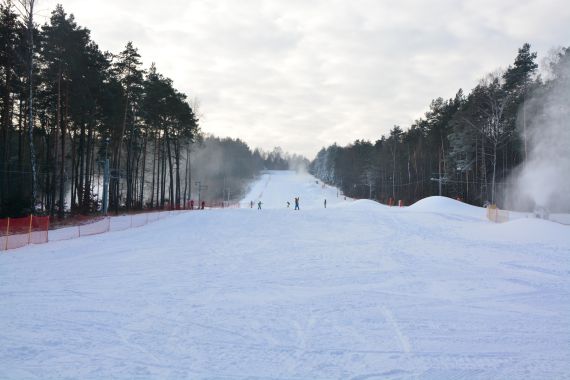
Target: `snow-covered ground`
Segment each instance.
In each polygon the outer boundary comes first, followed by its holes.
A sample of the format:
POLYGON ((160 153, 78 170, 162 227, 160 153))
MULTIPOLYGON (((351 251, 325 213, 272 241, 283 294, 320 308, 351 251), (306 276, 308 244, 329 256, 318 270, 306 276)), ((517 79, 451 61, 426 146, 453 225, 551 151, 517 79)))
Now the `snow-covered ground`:
POLYGON ((266 379, 570 379, 570 227, 535 219, 521 219, 499 225, 486 222, 484 210, 439 197, 428 198, 408 208, 390 208, 368 201, 346 200, 332 188, 324 188, 311 177, 272 171, 261 178, 243 202, 260 199, 264 209, 224 209, 183 213, 139 228, 29 247, 0 254, 0 379, 64 379, 157 378, 266 379), (301 211, 286 208, 285 201, 301 198, 301 211), (326 196, 328 208, 322 206, 326 196))

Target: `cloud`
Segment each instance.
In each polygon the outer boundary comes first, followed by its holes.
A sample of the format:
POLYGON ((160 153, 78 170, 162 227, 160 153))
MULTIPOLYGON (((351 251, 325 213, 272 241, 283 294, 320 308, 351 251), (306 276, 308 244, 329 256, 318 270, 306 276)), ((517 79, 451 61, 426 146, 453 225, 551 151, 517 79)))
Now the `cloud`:
MULTIPOLYGON (((405 127, 424 112, 432 99, 439 96, 451 98, 460 87, 469 90, 488 72, 512 62, 519 47, 528 40, 541 55, 551 47, 566 43, 570 30, 570 12, 563 1, 552 0, 460 1, 445 0, 428 2, 407 0, 396 2, 365 0, 314 0, 310 1, 226 0, 161 1, 160 6, 154 1, 99 0, 97 8, 79 0, 60 0, 68 13, 74 13, 79 24, 92 30, 93 37, 104 50, 118 51, 131 39, 140 50, 146 66, 155 61, 160 72, 171 78, 179 89, 200 99, 205 116, 201 123, 203 131, 222 136, 240 137, 251 145, 269 149, 275 145, 312 157, 321 147, 336 142, 345 144, 358 138, 377 139, 395 124, 405 127)), ((54 7, 57 1, 43 0, 42 7, 54 7)))

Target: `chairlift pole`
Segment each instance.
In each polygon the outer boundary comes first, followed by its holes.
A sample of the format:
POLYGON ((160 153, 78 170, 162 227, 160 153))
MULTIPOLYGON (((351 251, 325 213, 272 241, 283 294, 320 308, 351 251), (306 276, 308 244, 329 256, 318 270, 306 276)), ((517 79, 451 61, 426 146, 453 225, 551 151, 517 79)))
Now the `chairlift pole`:
POLYGON ((201 192, 202 190, 206 190, 208 187, 201 184, 201 181, 196 181, 195 184, 198 189, 198 206, 201 207, 201 192))
POLYGON ((447 181, 447 178, 445 177, 441 177, 441 174, 438 174, 440 175, 436 178, 432 178, 429 180, 438 182, 439 194, 439 196, 442 196, 442 184, 447 181))

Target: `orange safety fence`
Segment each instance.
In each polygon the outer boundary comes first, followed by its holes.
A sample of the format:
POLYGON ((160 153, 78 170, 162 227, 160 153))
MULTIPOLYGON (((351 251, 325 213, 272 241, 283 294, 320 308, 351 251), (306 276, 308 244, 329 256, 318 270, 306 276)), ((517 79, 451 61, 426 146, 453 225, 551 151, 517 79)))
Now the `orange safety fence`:
MULTIPOLYGON (((163 210, 143 213, 129 214, 111 217, 105 216, 77 216, 64 220, 63 224, 59 224, 59 228, 49 230, 51 219, 47 216, 30 216, 19 218, 8 218, 0 219, 0 251, 18 248, 31 244, 47 243, 48 239, 54 241, 67 240, 87 236, 105 233, 111 231, 119 231, 143 226, 185 210, 178 207, 174 210, 163 210)), ((239 208, 241 204, 222 201, 216 202, 204 202, 205 208, 239 208)))
POLYGON ((19 248, 29 244, 37 244, 46 243, 48 240, 49 217, 33 216, 26 216, 28 217, 16 218, 12 218, 0 219, 0 250, 5 250, 19 248))
POLYGON ((240 208, 240 202, 219 201, 210 201, 212 202, 207 202, 205 205, 206 208, 240 208))
POLYGON ((100 234, 110 231, 110 227, 111 219, 110 217, 102 217, 102 218, 89 223, 83 224, 78 226, 79 232, 79 237, 100 234))
POLYGON ((132 216, 130 215, 120 215, 122 216, 117 216, 113 217, 110 223, 109 230, 116 231, 120 231, 124 230, 129 229, 132 227, 132 216))
POLYGON ((143 226, 149 223, 149 215, 147 214, 134 214, 136 215, 131 215, 131 228, 135 228, 143 226))
POLYGON ((32 222, 30 234, 30 239, 29 244, 40 244, 48 242, 49 230, 49 225, 50 221, 48 216, 38 217, 33 215, 32 222))

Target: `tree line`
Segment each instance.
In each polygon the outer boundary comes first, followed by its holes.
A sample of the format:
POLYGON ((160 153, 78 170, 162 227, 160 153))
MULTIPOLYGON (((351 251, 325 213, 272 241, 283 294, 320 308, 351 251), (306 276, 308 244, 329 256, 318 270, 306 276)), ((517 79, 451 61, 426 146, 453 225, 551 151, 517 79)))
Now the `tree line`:
POLYGON ((67 212, 94 213, 101 205, 103 165, 106 158, 110 163, 109 206, 113 211, 181 204, 188 195, 189 183, 185 182, 185 152, 199 134, 198 118, 186 95, 175 88, 172 80, 160 74, 154 64, 146 70, 142 68, 141 57, 131 41, 117 54, 102 51, 91 38, 89 30, 78 25, 72 15, 68 15, 59 4, 52 13, 49 21, 40 27, 32 22, 33 1, 22 1, 18 7, 6 0, 0 7, 0 215, 17 215, 32 212, 63 216, 67 212))
MULTIPOLYGON (((501 203, 510 184, 512 174, 518 166, 523 165, 529 154, 528 136, 531 132, 529 120, 533 113, 537 111, 529 100, 542 94, 561 81, 567 81, 570 88, 566 69, 570 60, 570 48, 561 48, 551 55, 547 70, 548 75, 545 79, 537 73, 536 54, 527 42, 519 49, 513 64, 503 71, 498 70, 484 77, 471 92, 466 94, 460 89, 452 99, 437 98, 431 102, 428 111, 405 130, 397 125, 375 142, 360 140, 343 147, 334 144, 321 150, 310 166, 311 173, 326 182, 340 187, 345 194, 352 197, 374 199, 386 203, 392 200, 403 200, 408 204, 431 195, 441 195, 461 199, 472 204, 501 203)), ((532 133, 541 133, 533 129, 532 133)))
POLYGON ((70 213, 92 213, 102 209, 104 162, 108 160, 110 168, 109 209, 115 211, 154 208, 177 207, 198 196, 197 184, 209 188, 203 195, 206 200, 233 200, 244 195, 248 184, 262 169, 288 169, 310 164, 304 157, 285 153, 280 147, 268 152, 251 149, 239 139, 222 139, 201 134, 198 124, 199 103, 175 88, 172 80, 161 74, 154 64, 144 70, 137 48, 130 42, 117 54, 102 51, 91 38, 89 30, 78 25, 73 15, 68 15, 60 4, 54 9, 48 22, 40 27, 33 22, 33 0, 20 0, 16 5, 8 0, 0 4, 0 216, 15 216, 39 213, 62 217, 70 213))

